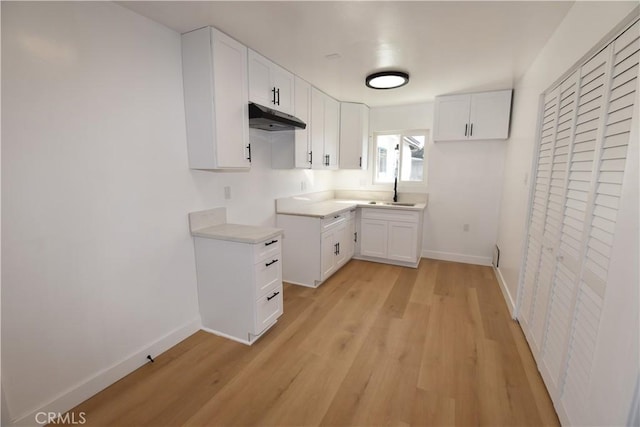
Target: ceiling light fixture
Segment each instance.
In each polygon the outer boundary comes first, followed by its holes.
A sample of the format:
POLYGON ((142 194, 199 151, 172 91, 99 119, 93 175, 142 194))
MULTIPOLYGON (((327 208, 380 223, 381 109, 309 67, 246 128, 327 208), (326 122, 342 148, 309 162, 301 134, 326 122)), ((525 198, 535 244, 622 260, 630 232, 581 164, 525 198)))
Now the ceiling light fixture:
POLYGON ((371 74, 366 77, 366 86, 375 89, 391 89, 400 87, 406 85, 409 80, 409 76, 407 73, 398 71, 383 71, 371 74))

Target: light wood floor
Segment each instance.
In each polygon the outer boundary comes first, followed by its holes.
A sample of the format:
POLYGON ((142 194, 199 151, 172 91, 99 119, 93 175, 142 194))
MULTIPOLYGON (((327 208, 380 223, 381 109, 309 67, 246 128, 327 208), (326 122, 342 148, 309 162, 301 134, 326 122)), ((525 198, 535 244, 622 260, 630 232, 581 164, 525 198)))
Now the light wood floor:
POLYGON ((251 348, 204 332, 198 332, 149 363, 74 409, 86 413, 87 425, 134 426, 231 425, 256 426, 316 426, 559 425, 558 420, 518 324, 511 319, 491 268, 423 259, 418 270, 353 260, 317 290, 285 284, 285 312, 275 327, 251 348))

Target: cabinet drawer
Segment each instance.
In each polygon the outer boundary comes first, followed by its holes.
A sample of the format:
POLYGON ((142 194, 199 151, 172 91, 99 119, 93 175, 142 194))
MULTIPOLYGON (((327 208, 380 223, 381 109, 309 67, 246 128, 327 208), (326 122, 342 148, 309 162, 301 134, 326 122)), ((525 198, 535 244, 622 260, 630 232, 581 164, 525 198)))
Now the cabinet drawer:
POLYGON ((283 290, 281 285, 273 288, 266 294, 256 300, 256 306, 255 310, 256 314, 255 323, 255 329, 254 334, 257 335, 264 331, 268 327, 276 321, 279 316, 283 313, 283 290))
POLYGON ((254 265, 255 275, 256 297, 263 296, 269 289, 282 284, 282 267, 280 252, 274 257, 267 258, 254 265))
POLYGON ((361 214, 361 218, 366 219, 375 219, 382 220, 395 221, 418 222, 420 213, 417 211, 411 211, 396 209, 389 209, 363 208, 361 214))
POLYGON ((329 217, 323 218, 321 221, 321 233, 328 231, 336 227, 340 224, 346 221, 347 219, 345 214, 340 214, 336 215, 333 215, 329 217))
POLYGON ((281 246, 282 234, 277 236, 254 245, 253 246, 253 260, 254 264, 268 258, 279 258, 281 250, 281 246))

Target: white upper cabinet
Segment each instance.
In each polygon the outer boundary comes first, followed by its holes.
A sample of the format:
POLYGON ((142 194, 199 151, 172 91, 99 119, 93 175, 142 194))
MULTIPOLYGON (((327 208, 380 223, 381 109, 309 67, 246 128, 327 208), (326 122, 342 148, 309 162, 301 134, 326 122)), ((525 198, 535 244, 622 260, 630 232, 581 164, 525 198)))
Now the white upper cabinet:
POLYGON ((364 104, 344 102, 340 104, 340 138, 339 142, 340 154, 339 163, 340 169, 367 169, 367 159, 369 135, 369 107, 364 104))
POLYGON ((305 129, 296 129, 294 136, 294 153, 295 168, 311 168, 311 140, 310 129, 311 107, 311 85, 307 82, 296 76, 295 79, 295 116, 308 125, 305 129))
POLYGON ((511 106, 512 90, 507 90, 489 92, 444 96, 437 97, 435 104, 434 129, 434 141, 478 140, 499 139, 507 139, 508 135, 511 106))
POLYGON ((248 51, 249 71, 249 99, 253 102, 292 115, 294 114, 294 75, 266 58, 249 49, 248 51))
POLYGON ((311 119, 309 124, 311 129, 311 147, 312 169, 337 169, 338 165, 338 144, 340 132, 340 103, 312 86, 311 93, 311 119))
POLYGON ((186 122, 189 162, 191 169, 230 169, 249 168, 249 144, 247 76, 247 48, 226 35, 211 27, 206 27, 182 35, 182 53, 186 122))

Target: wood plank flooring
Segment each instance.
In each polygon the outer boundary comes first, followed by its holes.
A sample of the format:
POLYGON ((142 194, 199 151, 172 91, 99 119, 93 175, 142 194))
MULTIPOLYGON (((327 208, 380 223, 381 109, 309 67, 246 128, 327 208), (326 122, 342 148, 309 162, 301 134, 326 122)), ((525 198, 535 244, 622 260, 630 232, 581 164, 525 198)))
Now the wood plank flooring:
POLYGON ((487 267, 423 259, 418 270, 353 260, 317 289, 284 285, 284 314, 275 327, 250 348, 237 343, 200 331, 156 358, 156 362, 144 366, 75 408, 72 412, 84 411, 89 426, 319 426, 560 425, 520 328, 510 317, 492 270, 487 267))

